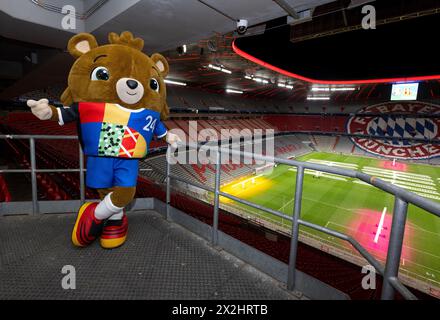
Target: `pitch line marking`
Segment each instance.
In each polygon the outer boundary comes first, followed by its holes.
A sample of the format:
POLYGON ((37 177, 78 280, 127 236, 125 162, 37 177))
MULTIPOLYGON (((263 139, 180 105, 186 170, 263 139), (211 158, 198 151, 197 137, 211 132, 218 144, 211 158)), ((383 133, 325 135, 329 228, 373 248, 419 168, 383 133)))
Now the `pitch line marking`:
MULTIPOLYGON (((329 173, 323 172, 316 170, 309 169, 305 169, 304 173, 310 175, 312 175, 316 177, 321 177, 335 180, 342 181, 348 181, 347 179, 340 176, 336 174, 329 173)), ((288 171, 296 172, 298 170, 295 168, 289 168, 288 171)))
POLYGON ((422 179, 428 179, 432 180, 432 177, 431 177, 427 175, 419 174, 408 172, 394 170, 377 168, 378 167, 364 166, 363 169, 370 170, 378 171, 390 174, 396 173, 396 174, 404 176, 417 178, 422 179))
MULTIPOLYGON (((336 208, 342 210, 335 213, 337 214, 348 215, 341 212, 346 211, 350 213, 349 215, 352 215, 355 208, 350 209, 339 206, 311 198, 307 197, 303 195, 303 200, 307 200, 313 202, 318 203, 325 206, 336 208)), ((415 225, 411 228, 416 228, 418 229, 436 236, 440 236, 440 234, 434 233, 436 232, 429 231, 409 221, 409 224, 415 225)), ((291 200, 278 209, 278 211, 282 212, 282 210, 292 202, 295 201, 293 197, 292 200, 291 200)), ((356 183, 363 184, 363 181, 362 181, 361 181, 356 180, 352 182, 356 183)), ((368 214, 364 213, 355 213, 360 215, 369 216, 368 214)), ((240 195, 245 190, 240 190, 236 196, 240 195)), ((371 187, 375 187, 373 186, 368 184, 364 184, 371 187)), ((335 224, 337 223, 331 222, 329 222, 335 224)))
POLYGON ((433 236, 440 237, 440 234, 432 231, 430 231, 420 226, 413 222, 409 221, 407 223, 409 227, 410 228, 422 231, 428 233, 429 233, 433 236))
POLYGON ((413 177, 409 177, 396 175, 370 170, 362 169, 362 173, 363 172, 370 175, 377 176, 381 178, 385 178, 402 181, 412 182, 416 182, 424 185, 435 186, 435 183, 431 180, 424 179, 420 179, 413 177))
POLYGON ((284 212, 282 210, 288 205, 292 202, 294 201, 294 196, 291 200, 286 203, 280 208, 276 211, 284 212))
POLYGON ((367 173, 367 174, 377 176, 383 178, 396 180, 410 182, 422 184, 426 186, 435 186, 435 184, 433 181, 419 180, 416 178, 405 177, 388 174, 377 172, 370 170, 362 170, 362 172, 367 173))
POLYGON ((353 183, 361 185, 370 187, 374 187, 374 188, 376 187, 372 185, 360 180, 356 180, 352 181, 353 183))
POLYGON ((379 237, 381 232, 382 232, 384 220, 387 209, 387 207, 384 207, 377 230, 374 240, 374 241, 377 245, 379 237))
MULTIPOLYGON (((413 251, 416 251, 424 255, 428 255, 431 256, 436 259, 440 259, 440 256, 438 256, 429 252, 417 249, 417 248, 412 247, 405 244, 403 244, 403 247, 413 251)), ((329 225, 334 225, 340 227, 344 229, 351 230, 354 232, 358 232, 358 230, 354 228, 346 226, 330 221, 326 224, 329 225)), ((415 264, 419 264, 418 265, 428 269, 430 268, 426 266, 422 265, 412 261, 413 260, 407 260, 407 262, 415 264)), ((431 269, 432 271, 433 270, 435 269, 431 269)))
MULTIPOLYGON (((430 278, 424 276, 419 273, 416 273, 407 269, 402 267, 401 270, 404 271, 409 274, 412 274, 419 278, 430 281, 440 284, 440 282, 433 280, 430 278)), ((405 260, 406 264, 414 264, 426 269, 434 271, 437 271, 424 265, 416 263, 416 262, 409 260, 405 260)), ((326 226, 333 224, 333 225, 341 227, 345 229, 350 229, 356 231, 355 229, 336 223, 330 221, 328 222, 327 222, 326 226)), ((328 245, 338 248, 342 250, 347 250, 346 247, 336 242, 334 242, 328 245)), ((431 255, 438 258, 438 257, 427 252, 415 249, 415 248, 404 245, 404 247, 406 247, 411 250, 419 251, 423 254, 431 255)), ((300 231, 307 234, 313 238, 313 237, 317 237, 318 238, 322 241, 328 241, 322 237, 314 235, 305 231, 300 231)))
MULTIPOLYGON (((242 181, 236 182, 237 183, 231 182, 231 184, 230 184, 232 188, 234 188, 238 186, 242 186, 242 185, 247 183, 248 181, 252 181, 253 179, 257 179, 258 178, 262 176, 262 174, 258 174, 260 175, 252 176, 242 181)), ((255 182, 255 180, 254 181, 254 182, 251 182, 254 184, 255 182)), ((230 185, 225 185, 228 186, 230 185)))
MULTIPOLYGON (((423 268, 427 269, 431 271, 438 272, 438 270, 431 268, 421 264, 415 262, 410 260, 407 260, 411 263, 423 268)), ((440 283, 440 282, 432 280, 437 283, 440 283)), ((416 272, 415 274, 417 274, 416 272)))
POLYGON ((357 168, 358 168, 358 166, 357 164, 353 164, 341 162, 327 161, 326 160, 310 159, 309 162, 313 163, 324 164, 329 166, 344 167, 352 169, 357 168))
MULTIPOLYGON (((439 256, 437 256, 425 251, 419 250, 415 248, 405 245, 402 246, 405 247, 409 249, 410 250, 412 250, 420 252, 422 254, 433 256, 435 258, 440 258, 439 256)), ((411 260, 406 260, 407 263, 417 265, 425 269, 433 271, 438 272, 438 270, 433 269, 429 267, 418 263, 411 260)), ((331 224, 338 226, 356 231, 352 228, 347 227, 333 222, 328 222, 328 225, 332 225, 331 224)), ((406 271, 406 272, 414 274, 420 276, 420 274, 413 272, 408 269, 402 269, 404 268, 401 269, 406 271)), ((427 278, 422 276, 422 278, 426 279, 430 279, 431 278, 427 278)), ((434 281, 435 282, 440 284, 440 282, 434 281)), ((339 245, 334 244, 337 246, 339 245)))
POLYGON ((361 171, 370 175, 373 175, 381 177, 386 177, 392 179, 404 181, 416 182, 421 183, 425 185, 428 185, 435 186, 435 185, 434 181, 426 179, 420 179, 416 177, 411 177, 393 174, 377 171, 366 169, 362 169, 361 171))
MULTIPOLYGON (((306 199, 310 201, 317 202, 331 207, 335 207, 341 209, 345 211, 349 211, 351 212, 352 210, 333 205, 329 205, 328 203, 324 203, 318 200, 314 199, 309 199, 305 197, 303 198, 306 199)), ((421 252, 421 253, 426 254, 432 256, 436 258, 440 258, 437 256, 432 254, 425 251, 423 251, 404 245, 404 246, 409 248, 410 249, 421 252)), ((415 225, 413 226, 416 228, 418 228, 425 232, 427 232, 435 234, 435 233, 429 231, 419 226, 415 225)), ((327 222, 326 227, 330 224, 338 225, 342 227, 346 228, 346 226, 343 226, 333 222, 327 222)), ((294 199, 293 199, 287 203, 278 210, 280 211, 284 208, 291 203, 294 199)), ((429 267, 424 266, 411 261, 410 262, 418 265, 425 268, 429 269, 429 267)), ((440 180, 440 178, 437 178, 437 180, 440 180)), ((290 170, 293 171, 295 170, 290 170)))
MULTIPOLYGON (((401 182, 403 183, 399 185, 400 181, 393 181, 388 178, 379 177, 385 181, 391 182, 393 184, 408 190, 415 191, 421 196, 437 200, 440 198, 436 196, 434 196, 431 194, 438 195, 437 191, 426 189, 418 188, 411 186, 401 185, 404 184, 411 184, 406 182, 401 182)), ((320 174, 322 177, 336 180, 340 180, 347 181, 346 179, 338 177, 333 177, 333 175, 327 174, 320 174)), ((364 183, 360 181, 355 180, 351 182, 353 182, 359 184, 371 186, 371 185, 364 183)), ((314 174, 314 170, 305 170, 307 175, 308 174, 314 174)), ((295 168, 290 168, 289 171, 296 171, 295 168)), ((396 175, 396 171, 391 173, 394 177, 396 175)), ((406 178, 402 178, 405 179, 406 181, 406 178)), ((399 177, 396 178, 399 179, 399 177)), ((371 172, 366 172, 369 173, 371 172)))
MULTIPOLYGON (((345 246, 341 245, 336 242, 330 243, 325 238, 318 236, 312 234, 304 231, 300 231, 302 232, 313 238, 316 237, 320 240, 325 242, 329 245, 340 250, 346 251, 347 249, 345 246)), ((436 284, 440 284, 440 282, 436 281, 429 277, 427 277, 422 274, 413 272, 403 267, 399 270, 403 271, 408 274, 413 274, 416 278, 420 278, 426 281, 430 281, 436 283, 436 284)), ((424 265, 420 264, 417 263, 410 260, 405 260, 405 262, 408 266, 408 263, 417 265, 428 270, 437 271, 424 265)), ((354 230, 355 229, 351 228, 329 221, 326 225, 331 225, 331 224, 342 227, 348 229, 354 230)), ((418 251, 425 254, 432 255, 428 253, 427 252, 418 250, 414 248, 403 245, 411 250, 413 250, 418 251)))
POLYGON ((410 182, 419 183, 424 185, 435 186, 435 184, 432 180, 430 181, 429 181, 425 179, 421 180, 417 178, 409 177, 398 176, 385 174, 384 173, 367 170, 362 170, 362 172, 363 172, 370 175, 377 176, 382 178, 386 178, 394 180, 405 181, 410 182))

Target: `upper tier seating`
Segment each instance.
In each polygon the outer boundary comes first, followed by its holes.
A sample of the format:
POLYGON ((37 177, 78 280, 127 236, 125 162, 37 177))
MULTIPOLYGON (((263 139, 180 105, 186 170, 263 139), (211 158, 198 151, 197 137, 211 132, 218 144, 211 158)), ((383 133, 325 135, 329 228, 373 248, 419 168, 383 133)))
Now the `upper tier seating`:
POLYGON ((345 132, 345 125, 347 120, 347 116, 312 115, 271 115, 267 116, 263 116, 263 120, 267 122, 280 131, 297 132, 327 132, 331 133, 340 132, 345 132))
MULTIPOLYGON (((198 163, 188 164, 183 164, 179 163, 171 166, 171 173, 178 176, 183 179, 213 187, 215 182, 215 165, 198 163)), ((290 158, 302 155, 311 151, 312 149, 305 145, 294 136, 276 136, 274 144, 275 157, 290 158)), ((255 172, 255 168, 262 166, 262 164, 250 163, 248 164, 243 161, 239 164, 230 163, 221 165, 221 185, 226 184, 240 177, 249 175, 255 172)), ((166 163, 165 154, 151 158, 149 158, 141 162, 141 167, 154 169, 150 172, 143 173, 141 174, 154 179, 153 175, 163 181, 166 174, 166 163), (155 172, 159 172, 158 176, 155 172)), ((263 154, 266 154, 265 149, 265 143, 263 143, 263 154)))
MULTIPOLYGON (((238 132, 230 131, 233 136, 241 135, 246 128, 252 132, 256 129, 274 129, 278 131, 302 130, 309 131, 331 130, 344 131, 346 117, 310 116, 300 116, 296 115, 286 116, 271 115, 262 117, 237 117, 233 119, 227 119, 223 117, 212 119, 200 119, 195 121, 172 118, 165 122, 169 129, 178 129, 185 134, 184 140, 188 136, 187 142, 196 142, 193 136, 197 132, 196 140, 204 143, 207 139, 206 131, 202 133, 202 129, 207 129, 216 134, 218 138, 222 138, 221 133, 222 129, 236 129, 238 132)), ((21 134, 77 135, 75 124, 60 126, 54 121, 40 121, 29 112, 25 113, 10 113, 3 121, 12 133, 21 134)), ((311 147, 319 151, 345 153, 364 156, 368 154, 354 145, 348 138, 327 136, 298 134, 287 138, 288 144, 295 145, 294 155, 299 156, 301 150, 309 151, 309 146, 305 146, 303 142, 312 142, 311 147)), ((37 145, 50 154, 56 154, 55 161, 60 162, 64 168, 78 168, 78 142, 73 140, 39 140, 37 145)), ((203 183, 211 180, 213 168, 203 165, 194 164, 192 167, 186 168, 187 175, 203 183)), ((283 138, 278 136, 276 152, 285 151, 288 155, 290 150, 286 150, 282 144, 283 138)), ((167 146, 163 140, 152 141, 151 150, 167 146)), ((238 169, 234 167, 232 171, 241 170, 240 175, 245 174, 253 170, 243 166, 238 169)), ((440 164, 440 159, 425 160, 430 164, 440 164)), ((229 176, 228 168, 224 168, 226 172, 225 177, 229 176)))
POLYGON ((204 142, 209 140, 209 138, 219 140, 227 139, 230 134, 231 137, 248 136, 253 134, 255 130, 263 130, 261 134, 265 134, 267 130, 273 129, 273 126, 260 118, 251 117, 253 118, 216 119, 204 119, 192 120, 172 119, 165 121, 166 126, 171 130, 175 130, 175 134, 179 131, 183 132, 188 139, 187 142, 194 143, 198 140, 200 142, 204 142))
POLYGON ((51 101, 51 102, 60 103, 59 100, 65 88, 66 87, 60 86, 51 86, 43 90, 34 90, 21 95, 18 99, 22 101, 25 101, 29 99, 36 100, 42 99, 45 98, 51 101))

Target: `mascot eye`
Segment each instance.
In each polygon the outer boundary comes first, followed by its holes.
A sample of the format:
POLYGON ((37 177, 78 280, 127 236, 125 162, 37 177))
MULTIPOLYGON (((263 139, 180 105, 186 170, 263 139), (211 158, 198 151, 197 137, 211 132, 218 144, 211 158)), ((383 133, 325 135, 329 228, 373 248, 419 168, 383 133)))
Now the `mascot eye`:
POLYGON ((159 92, 159 82, 155 79, 153 77, 150 81, 150 88, 155 91, 158 92, 159 92))
POLYGON ((108 80, 110 76, 107 68, 101 66, 94 69, 91 74, 91 80, 104 80, 104 81, 108 80))

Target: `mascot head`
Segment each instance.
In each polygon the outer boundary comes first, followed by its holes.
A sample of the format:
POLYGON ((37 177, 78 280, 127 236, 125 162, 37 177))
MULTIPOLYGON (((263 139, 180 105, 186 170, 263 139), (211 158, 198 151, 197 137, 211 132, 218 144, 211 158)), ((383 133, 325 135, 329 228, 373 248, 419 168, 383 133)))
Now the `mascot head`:
POLYGON ((144 41, 139 38, 134 38, 131 32, 123 32, 120 36, 114 33, 110 33, 108 38, 110 44, 99 46, 94 36, 87 33, 80 33, 71 38, 68 44, 68 51, 76 60, 70 71, 68 79, 68 87, 62 95, 61 102, 65 105, 69 105, 75 102, 101 102, 116 103, 126 108, 135 110, 140 108, 144 108, 160 112, 162 119, 166 119, 170 111, 166 103, 166 90, 164 79, 168 75, 169 67, 167 61, 162 55, 155 53, 150 57, 142 52, 144 41))

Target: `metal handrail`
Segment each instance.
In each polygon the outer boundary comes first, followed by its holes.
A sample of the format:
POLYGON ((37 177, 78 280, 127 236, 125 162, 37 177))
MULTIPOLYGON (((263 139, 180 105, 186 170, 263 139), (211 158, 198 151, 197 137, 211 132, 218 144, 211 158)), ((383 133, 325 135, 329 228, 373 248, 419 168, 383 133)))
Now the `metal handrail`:
MULTIPOLYGON (((381 299, 393 299, 396 290, 407 299, 417 299, 398 279, 399 263, 402 249, 404 232, 407 215, 408 203, 415 205, 435 215, 440 217, 440 204, 427 199, 377 178, 364 173, 352 170, 318 164, 271 157, 231 149, 192 143, 188 144, 179 143, 179 148, 197 149, 201 147, 208 148, 216 152, 216 160, 215 187, 213 188, 171 174, 171 163, 167 161, 166 196, 167 218, 170 214, 171 202, 171 179, 186 183, 214 193, 214 214, 211 241, 214 245, 218 244, 219 197, 221 196, 272 214, 292 222, 292 232, 287 283, 288 290, 295 290, 297 246, 299 235, 299 226, 302 225, 333 236, 348 242, 384 277, 381 299), (382 190, 395 196, 395 202, 387 258, 384 267, 363 247, 354 239, 350 236, 333 230, 301 219, 301 209, 304 169, 310 169, 359 179, 382 190), (262 161, 268 161, 297 167, 297 171, 294 204, 294 212, 292 217, 276 210, 270 209, 220 191, 221 164, 220 159, 221 152, 226 152, 262 161)), ((37 183, 36 174, 40 172, 79 172, 80 178, 80 199, 82 204, 85 200, 84 167, 84 159, 80 143, 79 147, 79 169, 36 169, 35 140, 41 139, 48 140, 77 140, 78 136, 32 135, 16 135, 0 135, 0 139, 29 139, 31 165, 31 169, 14 169, 0 170, 0 173, 31 173, 32 193, 32 205, 34 214, 39 213, 37 193, 37 183)), ((167 160, 173 149, 168 146, 167 153, 167 160)), ((149 169, 139 169, 144 172, 149 169)))
MULTIPOLYGON (((191 143, 187 144, 179 143, 178 148, 192 149, 207 148, 216 153, 216 163, 215 184, 214 188, 185 179, 172 174, 170 161, 167 161, 167 195, 166 200, 168 217, 171 206, 171 179, 189 184, 214 193, 214 211, 211 243, 218 246, 218 221, 219 197, 221 196, 242 204, 264 211, 292 222, 292 229, 288 273, 286 283, 289 290, 295 290, 297 248, 299 235, 299 226, 302 225, 338 238, 348 242, 375 268, 377 272, 383 276, 384 281, 380 299, 387 300, 393 299, 397 290, 404 298, 414 300, 418 298, 402 284, 398 278, 399 264, 402 250, 405 227, 407 216, 408 204, 410 203, 440 217, 440 204, 425 198, 373 176, 353 170, 294 160, 290 160, 260 155, 238 150, 220 147, 216 145, 212 146, 191 143), (304 170, 309 169, 359 179, 386 192, 394 195, 395 199, 388 251, 385 266, 375 259, 362 245, 349 235, 300 219, 301 210, 304 170), (297 167, 293 217, 280 212, 251 202, 220 191, 220 181, 221 167, 220 156, 222 152, 262 161, 267 161, 297 167)), ((170 146, 167 151, 167 160, 174 150, 170 146)))
MULTIPOLYGON (((74 172, 78 172, 80 180, 80 202, 82 205, 85 201, 85 180, 84 174, 87 170, 84 165, 84 156, 82 150, 81 144, 79 144, 79 168, 77 169, 56 168, 52 169, 36 169, 35 144, 35 140, 78 140, 78 136, 68 135, 31 135, 1 134, 0 139, 20 139, 29 140, 29 144, 31 165, 31 169, 0 169, 0 173, 31 173, 32 202, 32 214, 39 214, 39 208, 37 178, 36 173, 51 173, 74 172)), ((140 168, 139 171, 149 171, 149 169, 140 168)))
MULTIPOLYGON (((32 206, 32 214, 39 214, 39 208, 37 184, 37 172, 50 172, 49 169, 36 169, 35 142, 36 139, 53 140, 78 140, 78 136, 60 135, 22 135, 8 134, 6 135, 0 135, 0 139, 22 139, 29 140, 31 167, 30 169, 9 169, 0 171, 2 173, 31 173, 32 206)), ((81 146, 79 143, 79 164, 80 168, 73 170, 78 170, 80 178, 80 202, 82 205, 85 201, 84 170, 84 160, 81 146)), ((71 169, 53 169, 53 172, 72 172, 71 169)))

